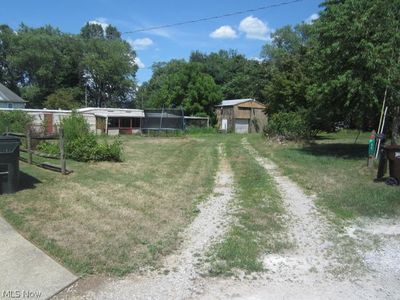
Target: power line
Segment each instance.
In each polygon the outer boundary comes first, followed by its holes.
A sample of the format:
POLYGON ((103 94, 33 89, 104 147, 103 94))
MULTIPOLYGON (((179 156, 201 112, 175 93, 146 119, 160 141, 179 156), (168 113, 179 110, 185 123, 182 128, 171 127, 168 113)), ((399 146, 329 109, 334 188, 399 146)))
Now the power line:
POLYGON ((202 18, 174 23, 157 26, 150 27, 137 29, 137 30, 122 32, 122 34, 128 34, 147 31, 155 30, 172 27, 195 23, 201 22, 229 17, 237 15, 240 15, 267 9, 274 8, 304 1, 305 0, 293 0, 291 1, 287 1, 260 7, 256 8, 233 12, 221 15, 202 18))

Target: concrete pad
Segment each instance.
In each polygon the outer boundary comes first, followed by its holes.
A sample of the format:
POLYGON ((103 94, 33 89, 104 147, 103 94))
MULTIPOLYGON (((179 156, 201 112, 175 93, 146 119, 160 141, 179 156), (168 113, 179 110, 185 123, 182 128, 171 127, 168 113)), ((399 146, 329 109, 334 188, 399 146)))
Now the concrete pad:
POLYGON ((47 299, 55 294, 78 279, 79 278, 63 267, 38 248, 23 237, 4 220, 0 216, 0 299, 11 299, 16 298, 25 299, 47 299))

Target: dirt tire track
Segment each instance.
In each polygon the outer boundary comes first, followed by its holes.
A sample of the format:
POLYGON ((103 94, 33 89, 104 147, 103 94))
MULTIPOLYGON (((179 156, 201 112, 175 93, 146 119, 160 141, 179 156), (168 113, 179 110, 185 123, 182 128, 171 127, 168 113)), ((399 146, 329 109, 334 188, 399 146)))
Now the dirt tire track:
MULTIPOLYGON (((339 263, 334 257, 335 245, 325 237, 338 234, 330 225, 328 221, 316 208, 314 204, 314 198, 306 195, 295 183, 285 176, 281 175, 277 166, 269 160, 260 156, 244 137, 242 144, 274 179, 281 193, 290 218, 290 229, 295 245, 293 249, 279 255, 267 255, 262 259, 267 270, 258 280, 242 280, 220 279, 209 281, 205 289, 207 292, 199 297, 203 299, 335 299, 400 299, 400 270, 397 266, 394 270, 385 266, 381 273, 367 272, 363 277, 346 278, 342 280, 334 276, 330 272, 332 265, 339 263)), ((396 259, 393 263, 398 265, 400 255, 396 255, 396 259)), ((382 259, 382 254, 373 250, 374 255, 378 255, 382 259)), ((338 238, 351 238, 346 235, 338 238)), ((400 236, 392 237, 399 241, 400 236)), ((375 261, 380 259, 375 256, 375 261)))

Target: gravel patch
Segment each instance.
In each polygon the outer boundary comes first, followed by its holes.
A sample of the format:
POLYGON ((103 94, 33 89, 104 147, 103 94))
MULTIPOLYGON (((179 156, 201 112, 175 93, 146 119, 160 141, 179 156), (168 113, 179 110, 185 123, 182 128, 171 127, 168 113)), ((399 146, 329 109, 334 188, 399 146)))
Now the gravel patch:
POLYGON ((358 223, 343 233, 332 225, 328 221, 316 208, 314 203, 315 197, 308 196, 290 179, 281 175, 276 165, 271 161, 260 156, 256 150, 243 139, 242 144, 266 170, 274 179, 283 197, 289 218, 290 234, 295 247, 291 250, 280 255, 266 255, 263 259, 266 272, 254 280, 248 280, 218 279, 208 282, 204 293, 198 298, 205 299, 375 299, 400 299, 400 294, 400 254, 399 222, 379 222, 373 225, 369 222, 358 223), (332 273, 333 269, 351 268, 346 260, 341 267, 336 255, 341 238, 350 241, 357 253, 348 253, 350 259, 360 256, 365 267, 363 275, 345 277, 332 273))

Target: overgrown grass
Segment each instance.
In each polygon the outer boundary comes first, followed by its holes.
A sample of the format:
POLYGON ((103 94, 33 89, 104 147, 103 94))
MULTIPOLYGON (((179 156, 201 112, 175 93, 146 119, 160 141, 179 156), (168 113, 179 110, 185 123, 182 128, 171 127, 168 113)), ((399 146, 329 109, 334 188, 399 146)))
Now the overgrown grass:
POLYGON ((188 127, 185 132, 190 135, 210 135, 215 134, 217 133, 217 129, 213 127, 204 128, 196 127, 188 127))
POLYGON ((281 197, 274 183, 271 178, 265 171, 243 147, 240 142, 241 136, 234 135, 226 137, 226 143, 227 155, 230 161, 234 174, 236 186, 236 203, 238 210, 235 216, 237 221, 229 231, 226 238, 211 251, 211 275, 217 275, 224 274, 228 275, 234 273, 234 269, 241 269, 250 272, 255 272, 263 270, 263 265, 260 256, 266 253, 276 253, 289 246, 287 240, 285 226, 282 216, 284 214, 284 210, 281 197))
POLYGON ((356 142, 357 132, 344 130, 338 133, 320 135, 314 144, 301 144, 291 143, 280 145, 272 142, 259 135, 249 135, 249 141, 259 152, 275 161, 281 168, 284 174, 296 181, 309 193, 316 193, 319 197, 318 204, 328 208, 341 218, 354 218, 360 216, 392 216, 400 213, 400 191, 398 187, 387 186, 383 183, 374 183, 373 180, 376 176, 376 169, 367 167, 368 133, 362 133, 356 142))
POLYGON ((217 140, 213 138, 204 139, 200 138, 193 139, 185 137, 173 138, 157 138, 123 137, 124 153, 124 161, 119 163, 108 162, 86 163, 68 161, 67 166, 75 172, 66 176, 21 163, 21 189, 17 194, 0 196, 0 212, 11 224, 29 239, 78 274, 101 273, 121 275, 134 271, 143 266, 158 266, 159 258, 175 249, 179 243, 178 233, 189 223, 196 213, 195 205, 204 199, 212 190, 217 164, 217 140))

